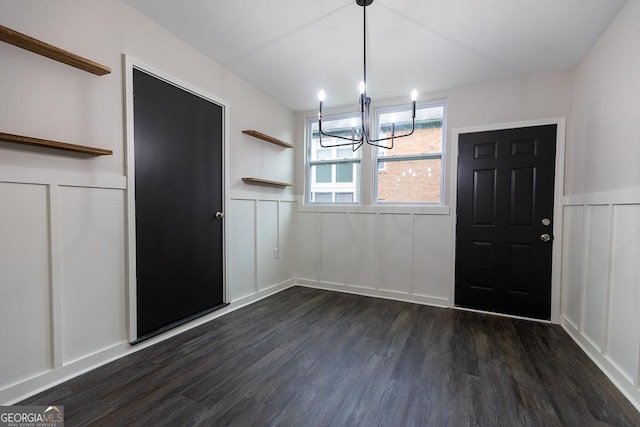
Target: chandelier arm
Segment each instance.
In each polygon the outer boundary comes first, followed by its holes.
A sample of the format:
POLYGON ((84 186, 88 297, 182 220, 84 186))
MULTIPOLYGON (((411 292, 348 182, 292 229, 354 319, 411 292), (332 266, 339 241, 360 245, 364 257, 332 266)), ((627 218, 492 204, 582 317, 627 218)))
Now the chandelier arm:
POLYGON ((321 148, 329 148, 343 146, 352 146, 355 144, 361 144, 363 140, 362 136, 358 139, 345 137, 343 136, 330 134, 325 132, 320 129, 319 132, 320 136, 319 141, 321 148), (343 140, 349 141, 351 142, 338 144, 324 145, 322 142, 322 135, 327 136, 325 137, 335 138, 343 140))
POLYGON ((415 118, 413 118, 412 121, 412 128, 408 133, 400 135, 394 135, 387 137, 375 139, 370 139, 368 132, 365 136, 367 143, 371 144, 372 145, 376 145, 370 143, 375 143, 390 140, 406 137, 411 136, 415 131, 415 118))
POLYGON ((373 147, 378 147, 386 149, 393 149, 394 146, 393 141, 393 139, 390 145, 386 145, 382 144, 373 143, 369 141, 367 143, 373 147))

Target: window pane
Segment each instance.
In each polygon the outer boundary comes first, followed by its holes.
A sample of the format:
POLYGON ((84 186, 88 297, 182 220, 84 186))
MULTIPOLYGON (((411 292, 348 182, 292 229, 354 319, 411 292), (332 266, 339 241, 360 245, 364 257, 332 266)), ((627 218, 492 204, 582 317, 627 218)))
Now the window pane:
POLYGON ((387 161, 379 158, 378 167, 377 202, 388 203, 440 203, 441 183, 441 159, 410 160, 404 161, 387 161), (385 163, 384 169, 380 167, 380 163, 385 163))
POLYGON ((330 149, 319 149, 317 150, 316 151, 316 155, 314 159, 315 160, 320 160, 331 159, 333 155, 332 151, 334 150, 330 149))
MULTIPOLYGON (((311 147, 311 160, 355 158, 360 158, 362 150, 360 148, 354 153, 350 145, 338 147, 325 148, 320 145, 320 135, 318 129, 318 121, 310 122, 309 136, 311 147)), ((351 138, 353 130, 360 125, 360 117, 343 117, 335 119, 323 119, 323 131, 329 133, 344 137, 351 138)), ((326 146, 349 143, 348 141, 337 138, 322 136, 322 143, 326 146)))
POLYGON ((341 163, 336 165, 336 181, 340 183, 349 182, 353 182, 353 163, 341 163))
MULTIPOLYGON (((386 156, 420 154, 434 153, 438 153, 442 152, 443 148, 442 144, 444 107, 439 106, 435 107, 416 109, 416 121, 414 134, 408 137, 395 140, 393 150, 387 150, 379 148, 377 154, 378 157, 386 156)), ((411 112, 408 105, 406 110, 401 110, 379 114, 379 137, 391 137, 392 127, 394 123, 395 135, 399 136, 410 132, 411 128, 411 112)))
MULTIPOLYGON (((361 168, 360 163, 338 163, 316 164, 311 165, 309 187, 310 201, 315 202, 319 201, 316 194, 325 193, 349 193, 353 194, 353 198, 350 202, 360 202, 360 180, 361 168)), ((322 200, 329 202, 330 200, 322 200)))
POLYGON ((328 192, 329 193, 325 192, 321 193, 315 193, 315 202, 332 202, 332 193, 328 192))
POLYGON ((345 203, 354 201, 354 194, 350 192, 348 193, 336 193, 336 202, 341 202, 345 203))
POLYGON ((349 147, 343 147, 337 149, 337 153, 336 157, 339 159, 350 158, 357 157, 355 152, 349 147))
POLYGON ((324 165, 316 165, 311 169, 315 169, 315 182, 322 183, 328 183, 332 182, 332 164, 326 164, 324 165))

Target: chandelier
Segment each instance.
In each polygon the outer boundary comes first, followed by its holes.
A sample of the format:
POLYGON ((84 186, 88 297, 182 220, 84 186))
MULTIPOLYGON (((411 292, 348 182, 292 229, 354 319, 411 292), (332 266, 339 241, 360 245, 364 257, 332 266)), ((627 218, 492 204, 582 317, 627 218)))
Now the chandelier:
POLYGON ((395 135, 395 124, 391 123, 391 132, 390 136, 375 139, 371 137, 370 120, 370 112, 371 98, 367 96, 366 63, 366 7, 372 4, 373 0, 356 0, 356 4, 363 7, 363 80, 359 83, 360 96, 359 101, 361 120, 360 128, 352 127, 351 136, 348 137, 323 131, 322 125, 323 113, 323 102, 326 96, 324 90, 320 90, 318 95, 319 101, 318 121, 320 146, 324 148, 329 148, 343 146, 352 146, 353 152, 362 146, 365 142, 370 145, 387 149, 393 148, 394 140, 398 138, 407 137, 413 134, 415 129, 416 106, 417 92, 414 88, 411 94, 412 104, 412 123, 411 130, 407 133, 395 135), (333 138, 348 142, 339 142, 332 144, 323 144, 322 136, 333 138))

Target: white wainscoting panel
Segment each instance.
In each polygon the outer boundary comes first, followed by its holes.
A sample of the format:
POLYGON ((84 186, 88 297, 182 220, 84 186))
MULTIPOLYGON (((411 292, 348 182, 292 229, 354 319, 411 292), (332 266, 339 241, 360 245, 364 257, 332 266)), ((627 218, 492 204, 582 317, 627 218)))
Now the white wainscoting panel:
POLYGON ((639 346, 640 342, 640 204, 634 205, 619 205, 614 207, 614 216, 610 302, 611 306, 608 333, 608 356, 617 367, 633 382, 638 386, 638 368, 640 356, 639 346))
POLYGON ((53 358, 50 265, 48 210, 48 186, 28 184, 0 182, 0 238, 2 242, 0 246, 0 320, 0 341, 2 348, 0 352, 0 389, 40 374, 53 368, 53 358))
POLYGON ((0 325, 0 342, 5 343, 0 352, 0 404, 17 401, 97 364, 104 363, 118 353, 123 355, 127 345, 127 321, 125 259, 125 198, 126 180, 124 176, 81 173, 0 165, 0 325))
POLYGON ((322 213, 320 216, 320 231, 319 235, 320 247, 319 272, 319 280, 323 282, 343 284, 346 282, 347 236, 346 213, 322 213))
POLYGON ((413 249, 413 295, 441 299, 440 304, 445 304, 450 297, 452 285, 454 284, 452 262, 454 258, 453 247, 453 240, 450 217, 441 215, 415 215, 413 227, 414 244, 413 249))
POLYGON ((294 239, 296 247, 296 253, 294 269, 295 277, 314 281, 318 279, 318 220, 319 214, 314 212, 312 213, 304 213, 298 212, 295 217, 295 235, 294 239))
POLYGON ((293 265, 293 261, 295 254, 295 230, 293 224, 294 218, 294 213, 298 203, 291 201, 280 201, 278 215, 279 225, 279 251, 280 259, 284 261, 279 263, 279 273, 280 281, 287 281, 294 277, 293 265))
POLYGON ((267 290, 271 291, 278 286, 280 290, 285 284, 290 283, 293 274, 292 261, 293 252, 290 235, 293 231, 293 216, 294 202, 274 199, 243 198, 233 197, 229 201, 228 214, 224 217, 228 227, 228 287, 230 291, 230 302, 239 302, 267 290), (274 249, 278 250, 276 259, 274 249))
POLYGON ((278 201, 270 200, 261 200, 257 202, 257 214, 256 223, 257 227, 256 242, 257 272, 257 289, 262 290, 278 284, 280 282, 278 270, 278 258, 274 258, 274 248, 279 250, 278 243, 278 232, 279 228, 278 211, 278 201))
POLYGON ((638 188, 607 193, 588 194, 565 197, 563 203, 564 217, 562 287, 562 326, 640 411, 640 385, 639 381, 640 351, 640 192, 638 188))
POLYGON ((125 196, 123 191, 115 189, 72 187, 59 187, 59 235, 60 281, 62 307, 62 355, 64 364, 83 358, 127 340, 125 264, 125 226, 124 222, 125 196))
POLYGON ((294 263, 293 280, 300 285, 432 305, 450 307, 453 284, 453 240, 451 218, 448 209, 427 210, 419 208, 388 207, 372 208, 335 206, 329 207, 299 206, 295 213, 295 235, 293 240, 297 256, 294 263))
POLYGON ((586 254, 583 319, 581 323, 584 336, 590 340, 595 347, 601 350, 604 345, 605 328, 607 303, 607 293, 609 273, 610 237, 610 207, 606 205, 594 205, 587 208, 588 223, 586 238, 586 254))
POLYGON ((256 200, 243 200, 231 199, 229 206, 229 212, 224 219, 228 222, 229 237, 227 235, 229 251, 228 259, 228 265, 230 300, 234 301, 257 292, 256 275, 256 256, 255 252, 256 242, 256 200))
POLYGON ((413 216, 408 214, 382 214, 379 219, 380 243, 378 248, 379 256, 378 275, 378 289, 397 293, 408 294, 412 293, 413 255, 414 236, 413 229, 413 216))
POLYGON ((377 281, 378 225, 378 215, 367 213, 349 213, 347 221, 348 229, 348 245, 347 286, 356 287, 371 289, 375 289, 377 281))
POLYGON ((582 311, 582 292, 584 273, 585 231, 585 209, 581 206, 565 206, 563 223, 564 227, 563 239, 561 311, 563 316, 567 320, 578 330, 581 321, 582 311))

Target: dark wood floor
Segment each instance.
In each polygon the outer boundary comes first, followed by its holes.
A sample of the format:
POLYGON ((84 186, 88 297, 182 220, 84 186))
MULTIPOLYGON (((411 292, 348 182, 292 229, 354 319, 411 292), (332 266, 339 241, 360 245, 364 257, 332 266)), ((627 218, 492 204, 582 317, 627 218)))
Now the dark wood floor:
POLYGON ((298 287, 294 287, 154 346, 90 372, 28 399, 20 404, 65 405, 66 426, 105 425, 131 425, 336 426, 581 426, 607 425, 640 426, 640 415, 559 326, 298 287))

